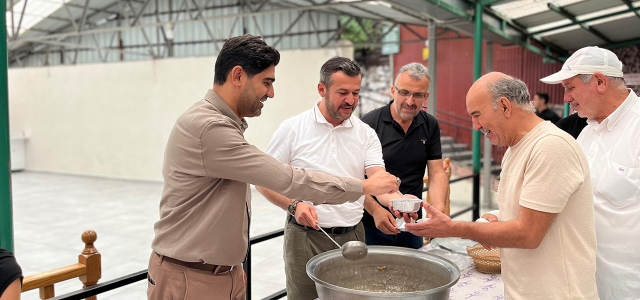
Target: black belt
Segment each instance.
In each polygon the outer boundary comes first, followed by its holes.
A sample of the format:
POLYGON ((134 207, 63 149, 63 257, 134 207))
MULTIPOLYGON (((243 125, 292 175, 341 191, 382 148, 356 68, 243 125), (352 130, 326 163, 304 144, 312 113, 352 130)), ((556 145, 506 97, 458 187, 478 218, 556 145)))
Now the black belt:
MULTIPOLYGON (((356 225, 348 227, 332 227, 328 228, 322 227, 322 229, 326 232, 330 234, 336 235, 345 234, 353 230, 358 226, 356 225)), ((302 225, 298 223, 297 222, 294 217, 293 218, 290 214, 288 217, 288 221, 293 224, 303 228, 306 229, 310 229, 318 232, 322 232, 320 230, 316 230, 315 228, 302 225)))
POLYGON ((235 266, 216 265, 198 262, 187 262, 161 255, 160 254, 161 259, 167 262, 189 268, 201 270, 211 272, 215 275, 228 273, 233 270, 235 266))

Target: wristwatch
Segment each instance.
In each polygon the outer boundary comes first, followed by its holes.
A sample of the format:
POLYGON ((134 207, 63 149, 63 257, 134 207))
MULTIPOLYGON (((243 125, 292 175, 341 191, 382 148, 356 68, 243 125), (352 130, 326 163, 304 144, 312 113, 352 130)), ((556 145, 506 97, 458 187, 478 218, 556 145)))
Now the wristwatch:
POLYGON ((287 210, 291 215, 295 216, 295 212, 297 204, 301 202, 301 200, 295 200, 288 206, 287 210))

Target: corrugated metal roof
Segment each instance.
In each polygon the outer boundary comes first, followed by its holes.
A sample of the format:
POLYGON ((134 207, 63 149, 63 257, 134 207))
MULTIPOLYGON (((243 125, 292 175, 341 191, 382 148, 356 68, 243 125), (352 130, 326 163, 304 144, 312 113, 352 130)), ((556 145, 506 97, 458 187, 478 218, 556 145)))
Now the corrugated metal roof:
POLYGON ((564 49, 571 51, 587 46, 604 46, 616 43, 622 43, 640 39, 640 0, 629 0, 631 7, 621 0, 534 0, 523 0, 505 4, 495 5, 491 7, 497 13, 526 28, 527 32, 564 49), (580 23, 586 20, 593 20, 586 22, 580 23))
MULTIPOLYGON (((163 27, 170 23, 175 34, 175 55, 213 55, 220 49, 223 39, 246 32, 263 36, 267 42, 277 44, 277 48, 284 49, 300 47, 323 47, 336 37, 339 30, 338 19, 342 15, 404 24, 428 25, 431 20, 438 25, 474 36, 474 8, 476 0, 332 0, 317 3, 309 0, 207 0, 173 1, 170 9, 168 0, 150 1, 90 0, 27 0, 27 9, 39 9, 41 15, 45 14, 44 4, 54 11, 30 27, 26 25, 37 19, 24 19, 19 36, 11 36, 17 29, 16 19, 25 0, 20 0, 13 6, 14 22, 7 14, 9 60, 12 64, 22 57, 54 47, 60 52, 78 48, 95 53, 78 55, 78 60, 108 61, 112 59, 105 51, 120 51, 111 56, 119 56, 123 50, 132 55, 123 59, 140 59, 140 54, 150 57, 162 57, 162 45, 167 43, 163 27), (120 39, 127 49, 115 49, 120 39), (118 32, 119 39, 113 43, 113 32, 118 32), (86 10, 86 23, 82 26, 82 17, 86 10), (134 20, 138 20, 137 24, 127 25, 134 20)), ((640 0, 503 0, 483 9, 483 39, 502 45, 518 44, 538 54, 557 60, 571 51, 589 45, 605 46, 640 42, 640 0)))

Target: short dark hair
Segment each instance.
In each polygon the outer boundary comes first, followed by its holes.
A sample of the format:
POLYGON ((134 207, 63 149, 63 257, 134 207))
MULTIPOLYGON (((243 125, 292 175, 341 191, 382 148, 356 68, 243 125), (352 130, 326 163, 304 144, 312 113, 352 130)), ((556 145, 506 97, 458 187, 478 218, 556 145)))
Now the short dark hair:
POLYGON ((229 73, 235 66, 241 66, 248 75, 250 77, 262 72, 271 66, 275 66, 279 63, 280 55, 276 49, 268 45, 258 36, 254 36, 246 33, 245 35, 234 37, 226 41, 217 57, 215 65, 214 84, 224 84, 229 73))
POLYGON ((331 80, 331 75, 339 71, 343 71, 347 76, 353 77, 361 75, 361 70, 357 63, 349 58, 341 57, 333 57, 323 64, 320 71, 320 82, 328 89, 332 83, 331 80))
POLYGON ((539 98, 544 100, 545 104, 548 104, 549 98, 548 94, 547 93, 537 92, 536 94, 539 98))

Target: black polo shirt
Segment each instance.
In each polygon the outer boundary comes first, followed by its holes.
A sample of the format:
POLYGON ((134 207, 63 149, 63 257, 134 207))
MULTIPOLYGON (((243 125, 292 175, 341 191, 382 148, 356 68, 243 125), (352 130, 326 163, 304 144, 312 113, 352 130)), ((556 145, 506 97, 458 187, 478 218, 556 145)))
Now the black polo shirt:
POLYGON ((577 113, 573 114, 559 120, 556 124, 556 126, 573 136, 576 140, 577 139, 582 130, 587 126, 587 118, 580 118, 577 113))
MULTIPOLYGON (((400 125, 391 117, 391 102, 390 104, 372 111, 362 117, 362 121, 372 127, 380 139, 385 167, 388 172, 401 178, 400 192, 422 198, 423 184, 427 161, 442 159, 442 155, 439 126, 435 117, 422 111, 414 118, 406 134, 400 125)), ((372 216, 365 211, 363 218, 364 226, 376 227, 372 216)), ((423 217, 420 211, 419 216, 423 217)))
POLYGON ((560 119, 560 117, 554 112, 548 109, 545 109, 545 110, 539 113, 536 113, 538 116, 544 120, 546 120, 551 122, 554 124, 556 124, 560 119))
POLYGON ((9 285, 14 281, 19 278, 20 278, 22 282, 22 271, 15 258, 12 252, 2 248, 0 248, 0 295, 2 295, 9 285))

